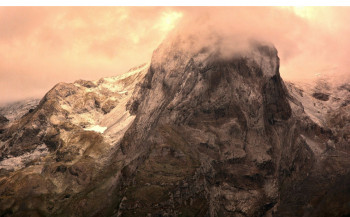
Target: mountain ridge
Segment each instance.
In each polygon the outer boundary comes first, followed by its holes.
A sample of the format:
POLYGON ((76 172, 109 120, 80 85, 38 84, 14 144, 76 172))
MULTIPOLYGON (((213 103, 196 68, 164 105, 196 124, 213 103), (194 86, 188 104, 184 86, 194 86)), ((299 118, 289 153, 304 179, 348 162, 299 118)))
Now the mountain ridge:
POLYGON ((330 95, 326 102, 312 95, 315 91, 284 82, 279 73, 279 60, 277 50, 269 44, 254 41, 248 48, 227 55, 221 46, 216 47, 203 45, 201 40, 189 40, 177 37, 162 43, 154 52, 150 63, 133 69, 124 75, 92 81, 79 80, 71 84, 59 83, 47 93, 34 110, 8 125, 0 135, 1 142, 0 181, 0 214, 5 216, 216 216, 341 216, 350 213, 350 208, 342 204, 350 198, 345 183, 349 176, 349 151, 347 145, 349 129, 346 120, 347 98, 336 101, 347 87, 339 92, 326 92, 321 88, 317 92, 330 95), (328 112, 314 116, 325 107, 328 112), (7 164, 10 159, 15 166, 10 169, 7 164), (335 102, 327 108, 327 102, 335 102))

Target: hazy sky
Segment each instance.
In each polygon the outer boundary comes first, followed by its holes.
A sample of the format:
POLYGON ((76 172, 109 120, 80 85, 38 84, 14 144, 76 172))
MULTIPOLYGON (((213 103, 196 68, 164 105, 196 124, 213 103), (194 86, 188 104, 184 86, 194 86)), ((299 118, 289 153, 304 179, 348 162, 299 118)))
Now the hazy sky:
MULTIPOLYGON (((0 104, 30 97, 41 97, 55 84, 59 82, 72 82, 78 79, 97 79, 101 77, 117 75, 125 72, 130 68, 149 61, 153 51, 166 36, 169 31, 177 31, 184 34, 195 31, 205 34, 208 30, 213 31, 230 39, 249 37, 270 41, 278 49, 281 60, 281 74, 284 79, 291 80, 312 78, 321 73, 335 74, 345 76, 349 76, 350 61, 348 61, 350 49, 350 8, 322 7, 313 8, 307 7, 193 7, 0 7, 0 104)), ((233 39, 231 47, 236 46, 233 39)))

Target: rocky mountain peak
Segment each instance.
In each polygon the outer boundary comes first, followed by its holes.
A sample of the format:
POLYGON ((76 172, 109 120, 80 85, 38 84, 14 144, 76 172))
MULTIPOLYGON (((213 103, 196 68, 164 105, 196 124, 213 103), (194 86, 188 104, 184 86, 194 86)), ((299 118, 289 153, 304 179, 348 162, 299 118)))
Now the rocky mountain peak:
MULTIPOLYGON (((129 104, 130 113, 139 114, 137 118, 152 118, 149 114, 153 114, 156 120, 141 120, 147 122, 158 121, 159 116, 165 115, 173 122, 179 124, 185 124, 202 111, 215 112, 219 115, 220 111, 225 115, 225 111, 235 104, 239 107, 246 105, 240 110, 251 114, 256 112, 256 105, 266 105, 261 111, 271 124, 277 121, 288 119, 292 113, 286 99, 287 93, 279 73, 279 60, 276 49, 272 46, 255 42, 250 44, 250 50, 233 52, 231 56, 222 55, 222 46, 213 47, 202 45, 177 38, 173 43, 163 43, 153 54, 151 64, 139 91, 136 92, 129 104)), ((146 127, 140 125, 140 129, 146 127)))
MULTIPOLYGON (((191 193, 183 196, 182 201, 194 199, 191 195, 197 194, 196 203, 207 208, 201 212, 222 212, 228 215, 241 212, 248 216, 256 215, 277 203, 277 191, 279 160, 276 158, 280 153, 284 133, 279 133, 275 130, 286 131, 292 115, 287 91, 279 74, 279 59, 275 48, 267 45, 251 44, 252 49, 245 52, 236 53, 232 56, 222 56, 218 50, 204 47, 200 48, 195 44, 193 49, 177 42, 162 45, 154 52, 150 67, 140 88, 128 104, 131 113, 136 115, 135 121, 127 131, 121 143, 121 150, 127 159, 131 159, 125 167, 124 174, 126 181, 131 177, 139 181, 131 192, 125 192, 136 196, 127 199, 123 204, 135 204, 131 201, 137 201, 137 192, 143 188, 145 178, 151 186, 157 186, 165 191, 176 192, 177 186, 191 193), (239 204, 238 200, 250 200, 248 204, 239 204), (182 185, 170 180, 184 180, 182 185), (231 194, 236 194, 236 201, 231 198, 231 194), (157 166, 169 167, 169 171, 157 166), (150 178, 151 174, 159 174, 154 178, 150 178), (237 169, 244 165, 245 171, 237 169), (252 178, 259 173, 259 179, 252 178), (265 198, 264 203, 258 198, 265 198), (200 179, 207 175, 208 179, 200 179), (164 180, 162 186, 159 179, 164 180)), ((147 204, 139 210, 151 209, 151 204, 147 204)), ((131 207, 126 206, 123 210, 127 213, 131 212, 131 207)), ((178 204, 178 209, 191 209, 178 204)), ((159 201, 157 203, 166 204, 171 202, 159 201)))
MULTIPOLYGON (((122 75, 93 81, 79 80, 71 84, 59 83, 47 93, 36 108, 18 120, 6 126, 1 134, 0 187, 0 215, 19 216, 33 215, 62 216, 291 216, 317 216, 321 213, 328 213, 330 217, 349 213, 350 209, 343 206, 342 200, 350 197, 347 193, 338 198, 339 192, 348 191, 348 187, 342 184, 349 180, 349 153, 346 146, 348 128, 341 127, 347 123, 340 123, 337 111, 331 118, 334 128, 326 124, 327 117, 321 116, 325 122, 318 122, 320 116, 314 116, 321 108, 305 103, 305 99, 313 98, 312 94, 297 88, 292 84, 285 85, 279 73, 279 60, 277 50, 270 44, 254 41, 240 43, 219 37, 191 35, 185 36, 171 35, 154 51, 151 63, 137 67, 122 75), (327 198, 335 198, 330 203, 327 198)), ((322 103, 335 101, 331 98, 327 101, 316 99, 322 103)))

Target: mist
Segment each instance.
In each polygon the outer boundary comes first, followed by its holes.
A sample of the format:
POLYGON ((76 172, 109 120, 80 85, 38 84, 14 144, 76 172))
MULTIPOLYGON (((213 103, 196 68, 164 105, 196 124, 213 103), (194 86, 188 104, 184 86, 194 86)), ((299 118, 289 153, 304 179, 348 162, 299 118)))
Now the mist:
POLYGON ((312 80, 324 75, 336 80, 344 81, 350 77, 348 60, 350 43, 348 36, 350 32, 350 9, 345 7, 189 7, 53 7, 0 7, 0 83, 0 104, 32 97, 41 97, 54 85, 59 82, 72 82, 78 79, 94 80, 102 77, 119 75, 131 68, 151 60, 152 51, 168 36, 179 34, 185 37, 192 34, 201 36, 201 40, 198 44, 208 46, 220 46, 220 51, 228 55, 248 49, 247 42, 253 39, 273 44, 277 48, 280 59, 280 72, 283 80, 298 81, 312 80), (219 37, 221 44, 215 43, 219 37))
POLYGON ((249 50, 249 42, 253 40, 261 41, 265 43, 273 44, 277 48, 281 63, 280 71, 283 79, 296 82, 303 81, 311 81, 323 76, 330 77, 332 81, 341 81, 348 80, 350 76, 349 68, 350 64, 348 60, 350 43, 348 39, 350 29, 347 23, 350 23, 350 12, 348 8, 338 7, 305 7, 301 8, 287 7, 207 7, 203 8, 188 8, 182 12, 185 14, 175 30, 177 34, 183 35, 190 34, 198 35, 201 39, 200 43, 204 46, 220 46, 220 51, 226 53, 227 55, 242 51, 249 50), (213 41, 221 41, 218 43, 213 43, 213 41))

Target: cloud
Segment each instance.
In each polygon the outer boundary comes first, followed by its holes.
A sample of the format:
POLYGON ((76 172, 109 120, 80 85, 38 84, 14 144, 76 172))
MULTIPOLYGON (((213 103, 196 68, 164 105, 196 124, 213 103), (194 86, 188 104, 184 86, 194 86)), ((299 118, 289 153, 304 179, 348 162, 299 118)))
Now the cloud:
POLYGON ((104 76, 118 75, 125 72, 130 68, 149 61, 152 53, 168 32, 174 27, 175 23, 180 17, 176 10, 164 7, 143 8, 138 7, 3 7, 0 10, 0 96, 0 103, 18 100, 30 97, 41 97, 55 84, 59 82, 71 82, 78 79, 97 79, 104 76))
MULTIPOLYGON (((350 43, 348 37, 350 29, 348 25, 350 21, 350 9, 345 7, 205 7, 195 8, 192 7, 183 9, 183 20, 178 26, 178 31, 180 34, 193 33, 197 32, 202 37, 216 35, 220 37, 223 41, 221 45, 228 53, 237 50, 244 49, 246 41, 250 39, 256 39, 262 41, 271 42, 278 50, 281 61, 281 75, 285 80, 302 81, 309 79, 315 79, 315 75, 320 73, 339 80, 350 79, 350 74, 349 70, 350 64, 348 60, 350 43)), ((210 40, 204 39, 203 43, 212 44, 210 40)))
POLYGON ((202 42, 213 46, 218 37, 224 41, 222 52, 243 49, 245 43, 248 39, 252 38, 273 43, 278 50, 281 61, 281 74, 284 79, 291 80, 301 80, 314 78, 316 74, 320 73, 345 77, 349 76, 350 61, 348 61, 350 42, 348 38, 350 31, 348 24, 350 20, 350 9, 341 7, 0 7, 0 103, 12 101, 30 97, 41 97, 55 84, 59 82, 71 82, 78 79, 97 79, 104 76, 110 76, 120 74, 134 66, 150 60, 153 51, 171 30, 184 35, 197 34, 202 37, 202 42))

